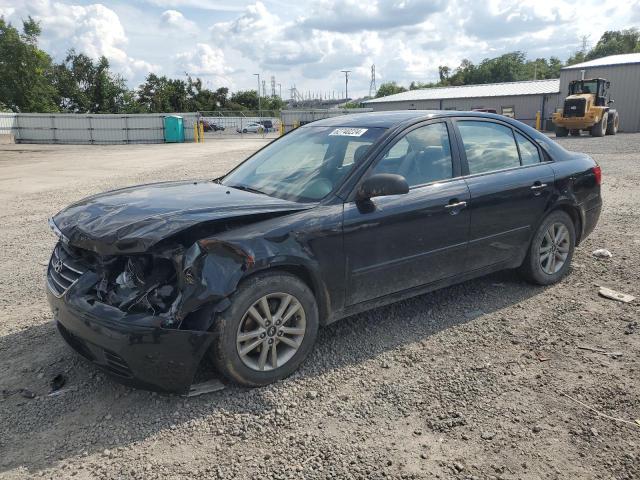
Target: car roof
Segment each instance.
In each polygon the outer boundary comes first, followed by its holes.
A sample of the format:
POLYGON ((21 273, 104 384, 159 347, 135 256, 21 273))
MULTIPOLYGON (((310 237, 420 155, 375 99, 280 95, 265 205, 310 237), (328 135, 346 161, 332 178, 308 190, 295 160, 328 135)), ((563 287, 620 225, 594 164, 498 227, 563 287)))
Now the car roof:
POLYGON ((405 110, 401 111, 389 111, 347 114, 318 120, 308 124, 303 127, 355 127, 372 128, 376 127, 385 128, 390 128, 404 124, 435 118, 454 116, 471 116, 496 119, 510 121, 505 117, 500 115, 482 112, 461 111, 449 110, 405 110))

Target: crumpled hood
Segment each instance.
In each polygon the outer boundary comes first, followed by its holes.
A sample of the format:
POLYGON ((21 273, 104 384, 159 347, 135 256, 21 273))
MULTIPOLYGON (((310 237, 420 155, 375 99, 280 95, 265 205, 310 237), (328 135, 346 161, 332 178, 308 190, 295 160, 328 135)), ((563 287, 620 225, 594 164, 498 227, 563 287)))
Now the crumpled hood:
POLYGON ((311 205, 287 201, 264 195, 234 189, 209 181, 195 182, 194 181, 158 183, 131 187, 91 196, 71 205, 53 217, 54 224, 68 240, 70 244, 106 255, 124 253, 142 253, 158 242, 198 224, 239 217, 280 212, 284 213, 308 209, 311 205))

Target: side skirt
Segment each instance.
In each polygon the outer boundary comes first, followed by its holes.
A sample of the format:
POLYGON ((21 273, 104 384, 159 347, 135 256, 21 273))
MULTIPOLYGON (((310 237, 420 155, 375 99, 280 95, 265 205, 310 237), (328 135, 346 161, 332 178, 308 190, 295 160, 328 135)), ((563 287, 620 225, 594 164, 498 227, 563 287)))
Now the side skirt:
POLYGON ((323 325, 328 325, 343 318, 411 298, 443 288, 467 281, 476 278, 484 276, 494 272, 511 268, 515 268, 519 266, 518 259, 514 260, 511 260, 443 279, 429 284, 423 285, 399 292, 393 293, 388 295, 349 306, 343 309, 335 311, 323 322, 323 325))

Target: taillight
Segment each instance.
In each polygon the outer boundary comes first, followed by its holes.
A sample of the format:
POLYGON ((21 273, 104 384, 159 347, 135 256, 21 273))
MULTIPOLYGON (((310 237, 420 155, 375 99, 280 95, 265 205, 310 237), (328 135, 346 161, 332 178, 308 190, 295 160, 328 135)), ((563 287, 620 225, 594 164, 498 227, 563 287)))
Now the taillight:
POLYGON ((595 177, 595 180, 597 185, 601 185, 602 176, 601 167, 598 165, 594 167, 593 166, 592 171, 595 177))

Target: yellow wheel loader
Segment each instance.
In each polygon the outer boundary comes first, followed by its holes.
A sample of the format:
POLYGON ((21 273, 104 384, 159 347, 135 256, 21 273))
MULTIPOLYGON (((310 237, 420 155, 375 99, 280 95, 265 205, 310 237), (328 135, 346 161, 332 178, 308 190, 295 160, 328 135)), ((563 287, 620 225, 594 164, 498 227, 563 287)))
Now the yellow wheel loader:
POLYGON ((582 130, 588 131, 592 136, 601 137, 605 135, 614 135, 618 132, 619 122, 618 112, 610 107, 614 101, 609 98, 609 92, 610 82, 603 78, 575 80, 569 83, 569 93, 564 102, 563 108, 559 108, 552 116, 552 120, 555 126, 556 137, 565 137, 570 134, 578 136, 582 130))

